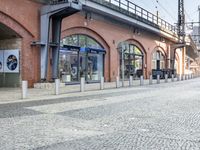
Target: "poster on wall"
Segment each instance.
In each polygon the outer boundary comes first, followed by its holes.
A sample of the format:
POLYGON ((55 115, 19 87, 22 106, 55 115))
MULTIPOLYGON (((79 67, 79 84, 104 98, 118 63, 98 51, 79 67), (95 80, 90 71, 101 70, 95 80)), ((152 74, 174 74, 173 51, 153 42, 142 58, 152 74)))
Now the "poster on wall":
POLYGON ((4 51, 2 50, 0 50, 0 73, 3 72, 4 72, 4 66, 3 59, 4 51))
POLYGON ((19 73, 19 50, 17 49, 15 50, 4 50, 4 72, 9 73, 19 73))

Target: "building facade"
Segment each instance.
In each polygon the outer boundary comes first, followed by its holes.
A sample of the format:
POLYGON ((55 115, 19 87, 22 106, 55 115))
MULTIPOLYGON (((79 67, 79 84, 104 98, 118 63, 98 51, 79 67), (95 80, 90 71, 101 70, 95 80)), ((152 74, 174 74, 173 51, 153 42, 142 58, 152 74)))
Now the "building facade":
MULTIPOLYGON (((123 72, 126 80, 130 75, 137 79, 142 75, 146 78, 149 78, 149 75, 153 74, 153 70, 163 70, 172 69, 172 62, 174 59, 172 55, 172 45, 176 43, 176 40, 164 37, 162 34, 154 33, 138 26, 130 25, 123 21, 120 21, 97 12, 82 10, 72 15, 67 17, 62 20, 59 55, 58 68, 58 76, 62 82, 69 83, 78 83, 81 77, 85 77, 87 82, 98 82, 101 76, 105 76, 105 81, 115 81, 117 76, 122 76, 123 72)), ((28 0, 1 0, 0 13, 0 87, 19 87, 21 80, 27 80, 31 88, 34 83, 41 82, 41 75, 40 77, 41 68, 40 64, 42 60, 40 52, 42 45, 33 44, 37 41, 40 41, 41 34, 40 33, 40 14, 42 7, 47 4, 40 1, 28 0)), ((176 73, 180 74, 184 74, 185 64, 185 60, 186 51, 177 49, 175 57, 175 65, 176 73)), ((46 81, 52 81, 52 64, 53 53, 51 48, 48 48, 48 54, 47 58, 48 62, 47 67, 47 77, 46 81)))

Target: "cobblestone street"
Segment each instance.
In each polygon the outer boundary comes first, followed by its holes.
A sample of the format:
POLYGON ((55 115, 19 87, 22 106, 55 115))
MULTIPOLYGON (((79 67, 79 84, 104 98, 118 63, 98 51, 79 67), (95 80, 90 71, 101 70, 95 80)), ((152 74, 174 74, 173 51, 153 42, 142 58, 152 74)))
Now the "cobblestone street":
POLYGON ((200 150, 200 78, 185 81, 170 83, 156 84, 148 86, 114 89, 99 91, 92 95, 79 95, 72 97, 48 100, 31 101, 0 104, 0 150, 25 150, 29 149, 40 150, 127 150, 200 150))

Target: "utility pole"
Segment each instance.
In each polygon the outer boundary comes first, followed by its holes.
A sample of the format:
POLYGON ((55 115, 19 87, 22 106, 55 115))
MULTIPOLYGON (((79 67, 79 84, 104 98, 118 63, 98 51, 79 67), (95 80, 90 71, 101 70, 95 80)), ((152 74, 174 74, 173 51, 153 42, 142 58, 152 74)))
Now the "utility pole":
POLYGON ((185 21, 184 6, 184 0, 178 0, 178 39, 179 45, 181 42, 181 44, 185 43, 185 21))
MULTIPOLYGON (((185 20, 184 5, 184 0, 178 0, 178 18, 177 29, 178 39, 178 43, 174 45, 172 49, 173 49, 173 55, 172 59, 173 57, 172 66, 172 72, 174 75, 175 67, 176 54, 176 50, 177 48, 181 48, 184 49, 185 41, 185 20)), ((184 59, 185 54, 184 56, 184 50, 182 50, 182 55, 184 59)), ((184 62, 184 60, 181 61, 184 62)))

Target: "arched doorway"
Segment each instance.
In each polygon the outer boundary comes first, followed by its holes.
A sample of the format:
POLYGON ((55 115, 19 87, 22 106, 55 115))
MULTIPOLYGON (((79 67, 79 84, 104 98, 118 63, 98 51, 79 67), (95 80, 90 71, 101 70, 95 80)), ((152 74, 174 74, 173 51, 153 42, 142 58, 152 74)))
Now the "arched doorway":
POLYGON ((166 60, 165 56, 162 51, 161 51, 159 49, 155 50, 152 54, 152 61, 151 63, 152 67, 151 65, 152 71, 152 75, 154 79, 157 78, 157 75, 160 75, 160 78, 164 78, 165 74, 169 74, 169 73, 166 69, 166 60))
POLYGON ((152 69, 158 70, 165 69, 165 57, 161 51, 157 50, 153 52, 155 53, 152 54, 152 69))
POLYGON ((122 78, 124 75, 124 79, 129 79, 130 76, 133 76, 134 79, 138 79, 142 74, 143 76, 144 62, 144 55, 141 49, 136 45, 132 43, 130 43, 125 46, 125 49, 121 49, 120 52, 120 77, 122 78))
POLYGON ((20 69, 19 71, 20 60, 19 53, 21 49, 21 41, 22 41, 19 35, 14 31, 12 29, 1 23, 0 24, 0 87, 18 87, 20 84, 20 69))
POLYGON ((93 38, 87 35, 83 34, 74 34, 69 36, 65 37, 61 40, 61 45, 60 56, 59 67, 60 77, 62 81, 69 84, 79 82, 81 77, 85 78, 86 82, 97 82, 99 81, 101 76, 104 76, 104 56, 106 52, 102 46, 93 38))

